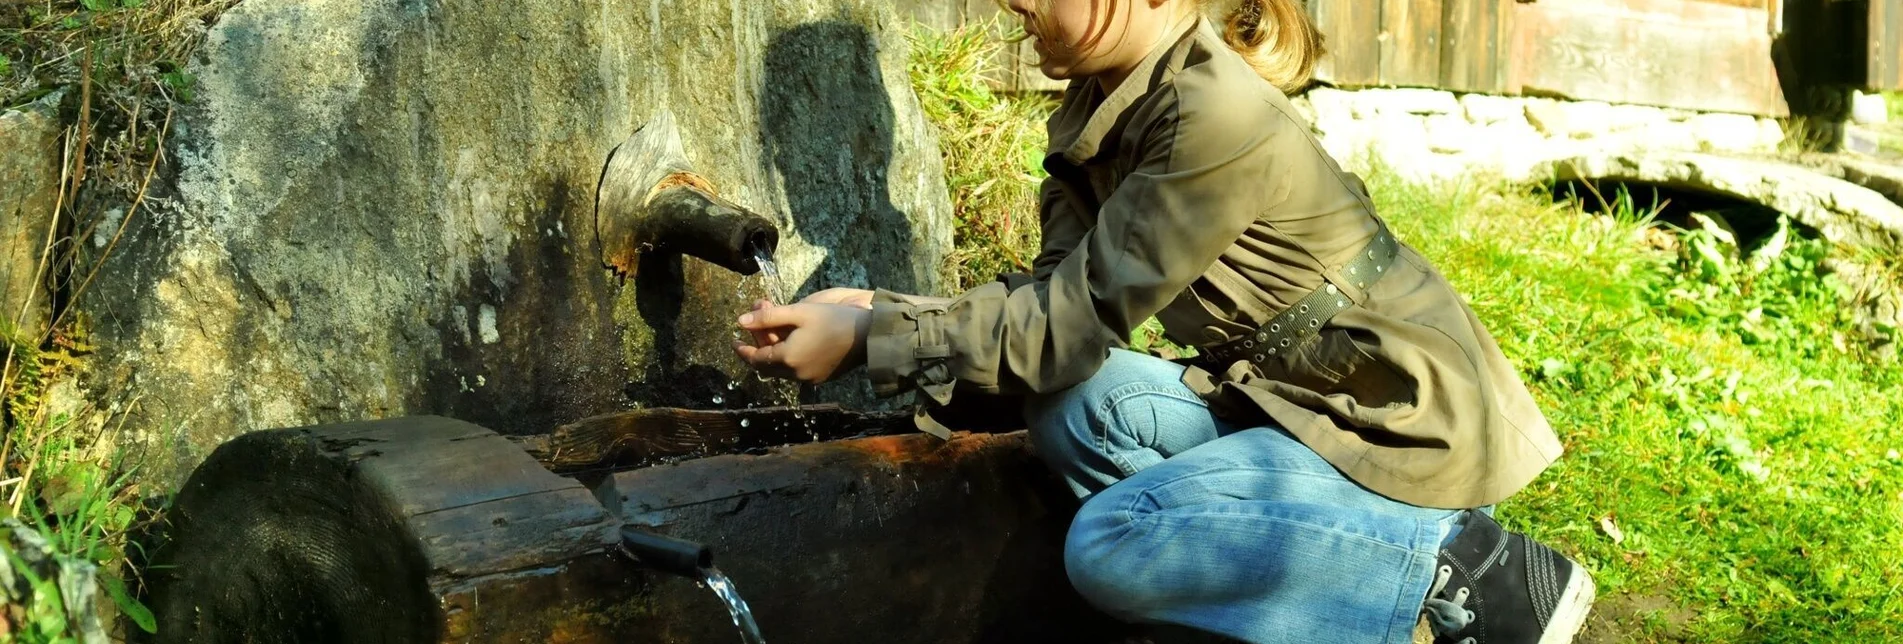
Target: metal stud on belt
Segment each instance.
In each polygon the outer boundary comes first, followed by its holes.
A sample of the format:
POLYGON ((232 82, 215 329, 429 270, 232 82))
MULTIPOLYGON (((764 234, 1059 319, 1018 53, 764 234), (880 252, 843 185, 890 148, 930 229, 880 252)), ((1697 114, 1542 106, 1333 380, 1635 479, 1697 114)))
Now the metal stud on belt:
MULTIPOLYGON (((1237 340, 1203 349, 1205 355, 1224 366, 1238 360, 1246 359, 1259 364, 1283 350, 1297 346, 1311 336, 1318 334, 1323 325, 1353 304, 1334 283, 1328 283, 1302 298, 1267 322, 1251 334, 1237 340)), ((1385 269, 1398 257, 1399 245, 1385 224, 1377 220, 1380 229, 1364 250, 1356 254, 1354 259, 1342 267, 1342 272, 1353 279, 1357 288, 1364 290, 1385 275, 1385 269)))

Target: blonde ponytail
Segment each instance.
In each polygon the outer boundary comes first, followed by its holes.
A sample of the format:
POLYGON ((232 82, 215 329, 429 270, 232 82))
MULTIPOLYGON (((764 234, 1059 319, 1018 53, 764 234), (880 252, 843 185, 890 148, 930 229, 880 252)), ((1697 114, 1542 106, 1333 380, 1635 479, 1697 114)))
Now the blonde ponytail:
POLYGON ((1260 76, 1286 93, 1292 94, 1305 89, 1312 79, 1316 64, 1325 51, 1323 37, 1309 18, 1299 0, 1225 0, 1217 4, 1234 4, 1222 17, 1224 41, 1240 54, 1260 76))

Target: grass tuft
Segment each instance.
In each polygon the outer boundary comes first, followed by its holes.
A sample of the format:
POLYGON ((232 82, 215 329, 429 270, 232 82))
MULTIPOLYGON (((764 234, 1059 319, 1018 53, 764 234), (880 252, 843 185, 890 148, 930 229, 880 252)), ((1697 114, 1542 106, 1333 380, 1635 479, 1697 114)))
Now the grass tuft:
POLYGON ((914 54, 908 68, 928 121, 933 124, 943 152, 954 217, 954 250, 949 257, 958 290, 969 289, 1010 272, 1027 272, 1037 252, 1039 239, 1038 188, 1046 174, 1042 166, 1046 137, 1043 124, 1056 102, 1041 94, 1014 95, 993 91, 1005 27, 996 19, 949 31, 917 25, 911 33, 914 54))

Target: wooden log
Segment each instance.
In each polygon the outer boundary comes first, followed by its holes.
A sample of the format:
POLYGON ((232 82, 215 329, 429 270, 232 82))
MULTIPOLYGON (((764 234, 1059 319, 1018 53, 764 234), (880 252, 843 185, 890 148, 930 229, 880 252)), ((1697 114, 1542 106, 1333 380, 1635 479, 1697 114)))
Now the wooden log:
POLYGON ((649 569, 622 550, 619 533, 624 527, 712 545, 714 564, 726 571, 755 612, 768 640, 779 642, 1111 642, 1130 629, 1090 609, 1072 592, 1063 569, 1062 545, 1076 501, 1027 448, 1024 433, 960 435, 949 442, 918 433, 786 446, 759 455, 725 455, 575 479, 554 475, 515 442, 468 423, 433 416, 256 432, 221 445, 194 473, 176 499, 163 537, 152 542, 144 598, 160 617, 156 642, 714 642, 738 640, 722 603, 693 582, 649 569))
MULTIPOLYGON (((1027 449, 1025 432, 961 435, 950 441, 915 434, 793 446, 765 455, 722 456, 617 473, 605 482, 627 521, 655 532, 712 546, 717 566, 735 580, 769 642, 835 643, 1118 642, 1129 628, 1090 609, 1070 588, 1063 567, 1062 546, 1077 501, 1027 449)), ((650 597, 649 610, 657 616, 710 611, 686 580, 661 580, 650 597)), ((714 608, 702 620, 669 622, 669 642, 719 642, 733 635, 714 608)))
POLYGON ((484 428, 447 418, 418 417, 250 433, 222 445, 194 472, 174 502, 166 532, 153 549, 146 592, 160 624, 156 642, 375 642, 550 641, 547 636, 575 627, 569 613, 588 603, 626 597, 633 572, 613 556, 619 524, 580 483, 551 474, 508 440, 484 428), (513 620, 508 629, 474 633, 471 623, 500 623, 499 613, 513 620))

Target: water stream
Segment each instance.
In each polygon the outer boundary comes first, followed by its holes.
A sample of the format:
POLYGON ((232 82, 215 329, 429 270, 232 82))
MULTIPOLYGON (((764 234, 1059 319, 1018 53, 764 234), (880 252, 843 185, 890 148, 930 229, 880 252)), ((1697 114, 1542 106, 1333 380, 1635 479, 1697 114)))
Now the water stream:
POLYGON ((744 644, 764 644, 764 640, 750 610, 745 602, 740 596, 732 581, 715 567, 702 568, 705 585, 715 593, 725 604, 735 625, 741 636, 744 644))
POLYGON ((767 286, 775 304, 788 304, 788 297, 785 290, 783 281, 771 256, 764 249, 755 249, 754 258, 760 268, 761 273, 767 282, 767 286))

